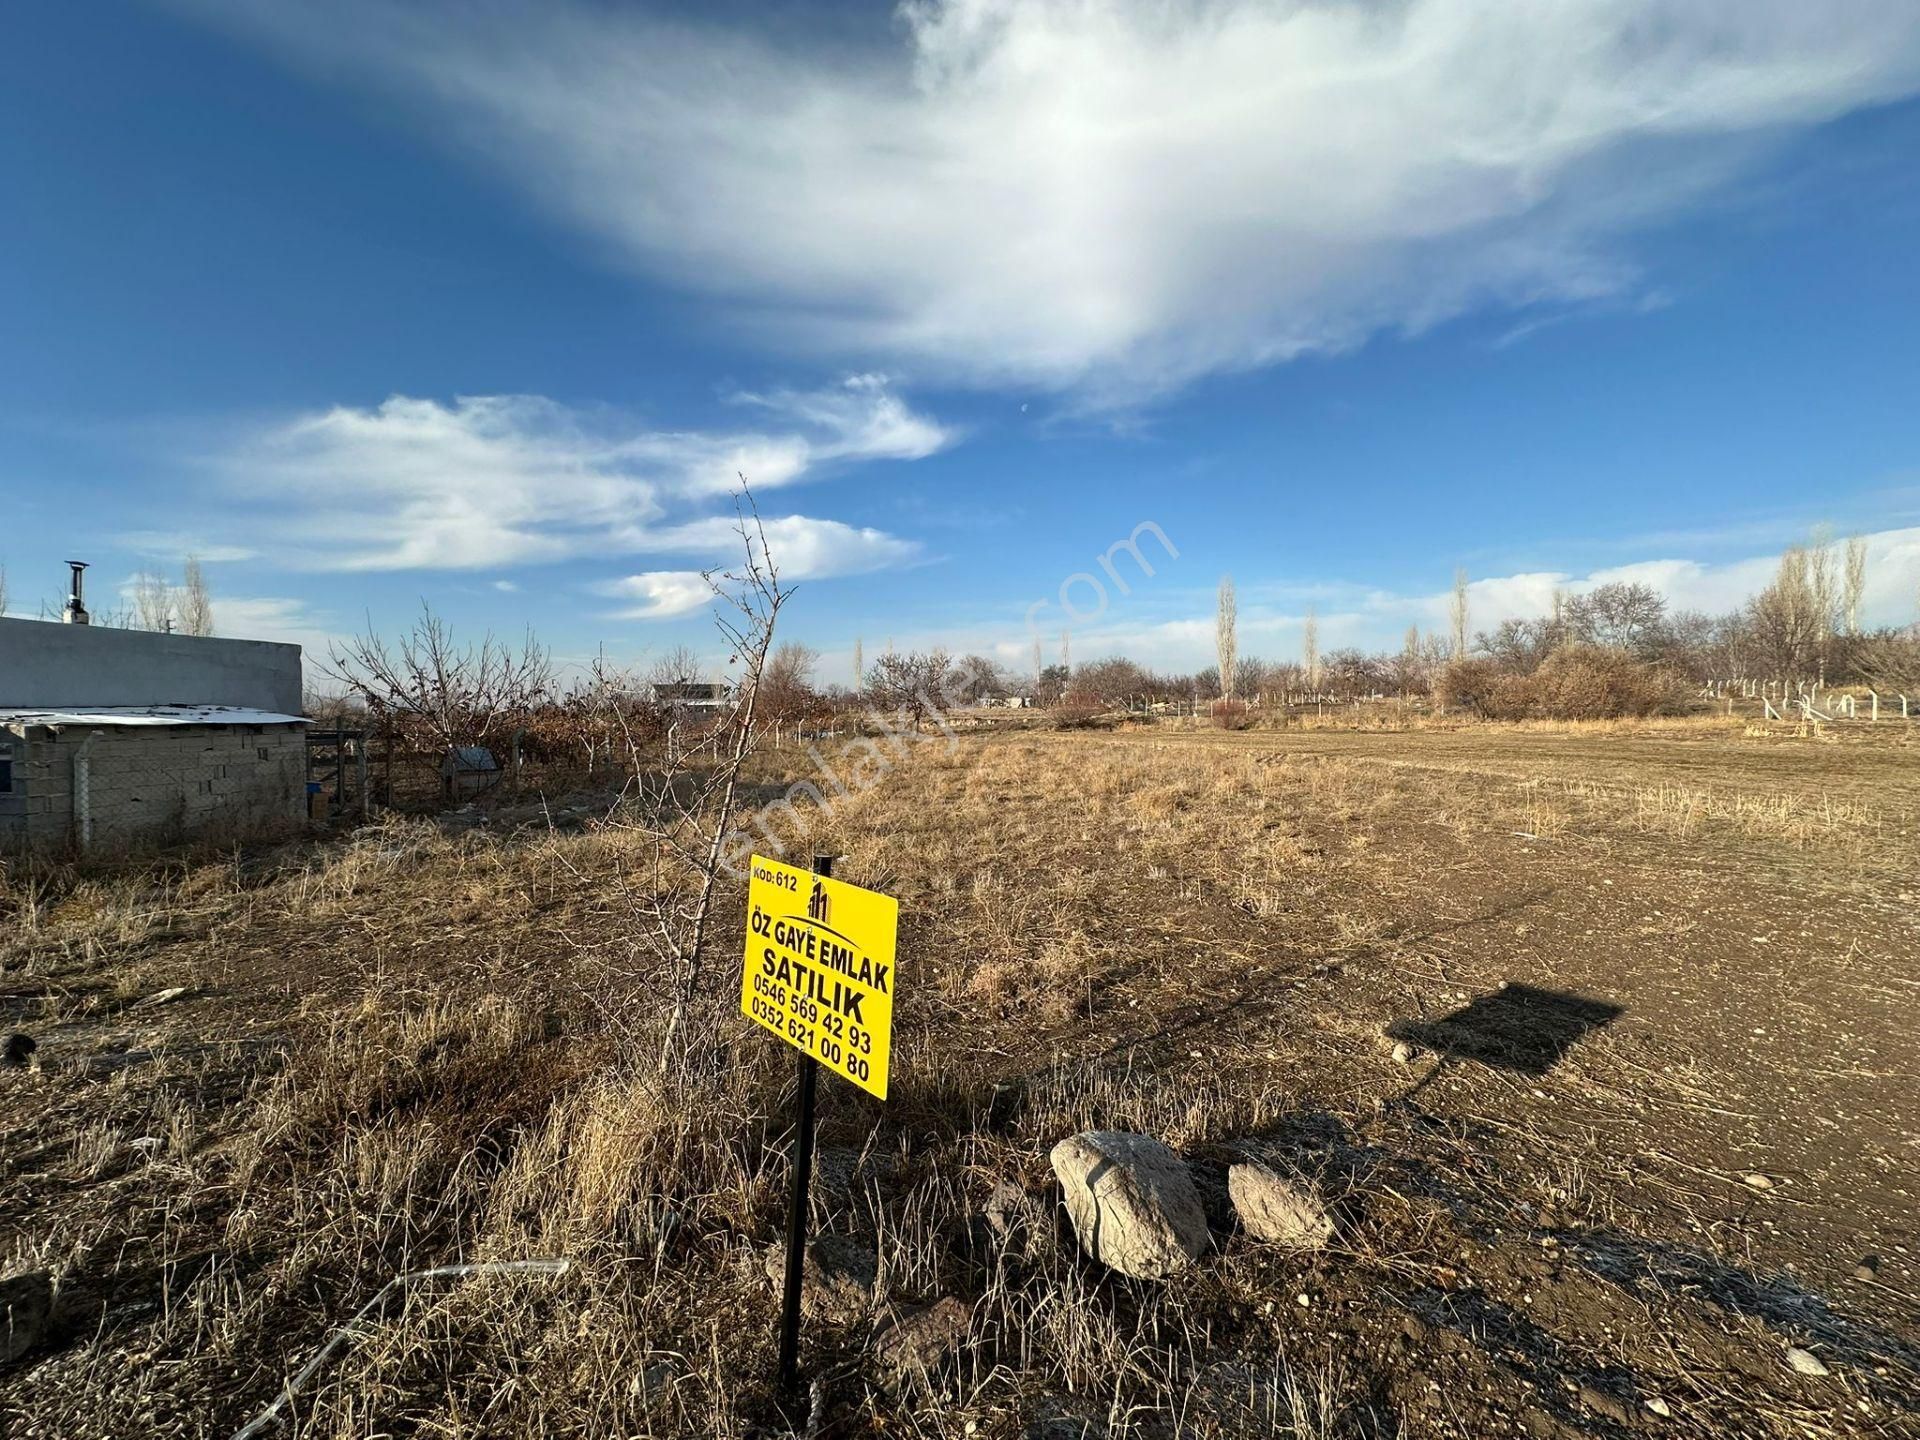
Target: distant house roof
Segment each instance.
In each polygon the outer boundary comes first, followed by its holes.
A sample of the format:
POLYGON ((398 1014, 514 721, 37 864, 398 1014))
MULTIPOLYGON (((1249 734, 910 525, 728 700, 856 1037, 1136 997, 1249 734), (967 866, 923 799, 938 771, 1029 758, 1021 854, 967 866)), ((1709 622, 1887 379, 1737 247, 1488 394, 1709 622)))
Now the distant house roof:
POLYGON ((712 682, 682 681, 678 682, 656 682, 651 689, 655 702, 716 703, 726 700, 729 687, 724 683, 712 682))
POLYGON ((86 725, 107 727, 134 726, 243 725, 303 725, 309 723, 304 717, 269 711, 222 705, 156 705, 148 706, 93 706, 69 710, 30 708, 0 708, 0 724, 57 726, 86 725))

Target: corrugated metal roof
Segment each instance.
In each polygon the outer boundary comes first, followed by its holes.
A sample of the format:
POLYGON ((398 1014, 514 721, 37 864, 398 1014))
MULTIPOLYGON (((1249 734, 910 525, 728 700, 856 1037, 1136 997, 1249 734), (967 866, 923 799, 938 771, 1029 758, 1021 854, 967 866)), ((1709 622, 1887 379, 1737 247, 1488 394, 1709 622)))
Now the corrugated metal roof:
POLYGON ((0 707, 0 725, 78 726, 83 725, 104 726, 272 725, 309 723, 304 717, 232 706, 214 705, 95 706, 71 710, 0 707))

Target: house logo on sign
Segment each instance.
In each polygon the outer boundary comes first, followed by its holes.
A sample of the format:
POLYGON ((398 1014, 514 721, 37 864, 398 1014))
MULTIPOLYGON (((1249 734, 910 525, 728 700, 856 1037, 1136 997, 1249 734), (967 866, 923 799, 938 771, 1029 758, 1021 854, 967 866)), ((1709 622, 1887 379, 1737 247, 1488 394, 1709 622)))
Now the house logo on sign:
POLYGON ((829 900, 824 888, 817 879, 813 883, 807 912, 810 919, 823 925, 829 923, 829 900))

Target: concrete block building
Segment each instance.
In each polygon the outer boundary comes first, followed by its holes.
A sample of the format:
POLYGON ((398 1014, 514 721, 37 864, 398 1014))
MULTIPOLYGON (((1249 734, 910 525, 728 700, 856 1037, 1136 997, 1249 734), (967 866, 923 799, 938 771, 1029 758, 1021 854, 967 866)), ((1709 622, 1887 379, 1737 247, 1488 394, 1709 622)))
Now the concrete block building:
POLYGON ((0 845, 55 851, 162 842, 212 832, 238 833, 301 820, 305 810, 306 759, 299 646, 0 618, 0 845))

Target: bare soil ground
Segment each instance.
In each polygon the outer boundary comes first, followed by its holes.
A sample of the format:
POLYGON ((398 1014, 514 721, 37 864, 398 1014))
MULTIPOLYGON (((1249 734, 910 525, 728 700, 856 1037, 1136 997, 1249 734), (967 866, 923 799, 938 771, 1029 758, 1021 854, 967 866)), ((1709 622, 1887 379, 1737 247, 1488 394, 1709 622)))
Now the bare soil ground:
MULTIPOLYGON (((848 878, 900 896, 903 928, 892 1099, 826 1086, 816 1227, 872 1248, 876 1310, 955 1295, 972 1314, 958 1357, 903 1379, 876 1354, 865 1302, 808 1326, 823 1435, 1896 1436, 1920 1434, 1920 857, 1920 748, 1892 729, 1843 743, 1704 725, 1602 730, 1023 733, 935 743, 814 827, 848 878), (1208 1196, 1213 1249, 1166 1284, 1130 1283, 1088 1264, 1054 1222, 1048 1147, 1095 1126, 1153 1132, 1183 1153, 1208 1196), (1243 1156, 1311 1176, 1341 1218, 1333 1248, 1303 1255, 1256 1243, 1235 1226, 1222 1177, 1243 1156), (1039 1201, 1040 1228, 1004 1240, 980 1216, 1003 1181, 1039 1201)), ((461 1261, 566 1258, 568 1272, 424 1280, 372 1314, 292 1403, 283 1435, 770 1435, 783 1426, 769 1382, 776 1301, 760 1260, 780 1233, 791 1059, 730 1010, 741 895, 730 892, 710 984, 721 1063, 685 1088, 657 1077, 657 1006, 626 894, 632 840, 617 828, 472 830, 395 820, 333 839, 82 872, 12 867, 0 898, 0 1026, 35 1038, 32 1065, 0 1070, 0 1261, 58 1280, 59 1317, 37 1346, 0 1371, 0 1432, 30 1436, 232 1434, 393 1275, 461 1261)))

